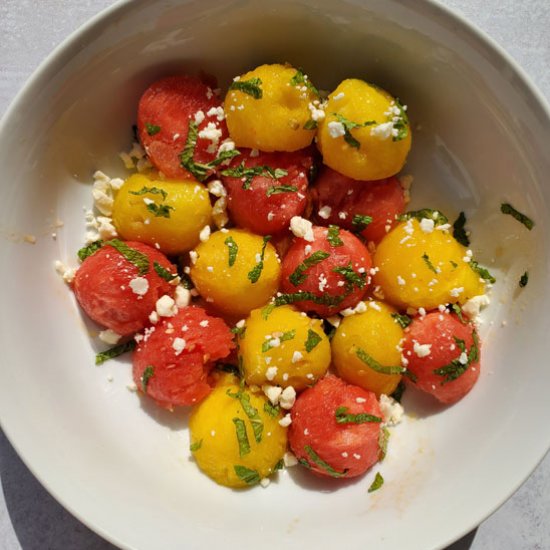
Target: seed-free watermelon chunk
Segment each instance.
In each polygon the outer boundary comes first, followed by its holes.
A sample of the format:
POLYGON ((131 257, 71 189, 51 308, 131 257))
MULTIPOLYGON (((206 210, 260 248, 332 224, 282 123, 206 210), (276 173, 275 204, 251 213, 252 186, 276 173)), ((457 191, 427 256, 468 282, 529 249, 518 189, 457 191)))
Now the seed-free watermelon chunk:
POLYGON ((356 477, 363 474, 380 459, 380 437, 382 417, 380 406, 374 393, 346 383, 335 376, 329 375, 322 379, 313 387, 300 394, 291 412, 292 421, 288 434, 291 449, 302 465, 306 465, 313 472, 323 477, 342 478, 356 477))
POLYGON ((202 308, 191 306, 180 309, 173 317, 164 317, 155 325, 145 330, 143 338, 137 338, 139 342, 133 356, 133 374, 134 380, 140 391, 155 400, 160 406, 170 409, 175 406, 190 405, 197 403, 209 394, 211 390, 208 375, 215 362, 228 357, 234 347, 232 333, 223 320, 209 315, 202 308))
MULTIPOLYGON (((184 75, 164 78, 151 84, 141 97, 138 108, 138 130, 139 138, 154 166, 168 177, 178 179, 194 179, 194 175, 181 166, 180 156, 186 144, 190 124, 197 124, 197 138, 193 158, 196 163, 207 163, 213 161, 218 155, 219 147, 228 136, 228 132, 221 102, 218 96, 213 93, 212 89, 198 77, 184 75)), ((212 168, 207 174, 214 173, 212 168)))
POLYGON ((405 332, 405 341, 403 345, 403 355, 406 360, 408 369, 413 375, 407 381, 421 390, 432 395, 442 403, 451 404, 459 400, 469 392, 479 378, 480 370, 480 342, 474 326, 469 322, 463 322, 453 313, 430 312, 426 316, 415 318, 405 332))
POLYGON ((307 200, 308 174, 313 163, 312 150, 308 148, 292 153, 259 153, 253 157, 250 149, 242 150, 242 155, 234 159, 229 167, 221 170, 222 179, 228 192, 228 207, 232 220, 239 226, 261 235, 278 234, 288 230, 290 220, 293 216, 301 215, 305 208, 307 200), (223 174, 235 174, 234 178, 223 174), (237 177, 241 172, 245 175, 237 177))
POLYGON ((149 324, 148 316, 155 308, 156 301, 163 295, 173 295, 174 287, 157 273, 154 267, 155 262, 171 274, 177 275, 177 269, 161 252, 145 244, 130 241, 122 244, 142 257, 148 265, 147 273, 140 273, 140 262, 134 263, 127 258, 113 246, 105 245, 96 252, 85 259, 76 273, 74 281, 74 293, 81 307, 91 319, 123 336, 134 334, 149 324))
POLYGON ((370 281, 370 270, 372 263, 369 252, 357 237, 345 230, 341 230, 335 226, 328 227, 313 226, 313 241, 308 241, 303 238, 297 238, 287 251, 282 264, 282 289, 285 294, 294 295, 301 292, 310 298, 291 302, 304 311, 312 311, 323 317, 329 316, 349 307, 355 306, 366 294, 370 281))
POLYGON ((336 224, 342 227, 360 233, 368 241, 378 242, 396 223, 396 217, 404 212, 405 206, 405 199, 404 192, 397 178, 393 177, 375 181, 360 181, 352 179, 324 166, 311 189, 314 219, 321 225, 336 224), (366 215, 373 219, 365 228, 363 221, 366 215))

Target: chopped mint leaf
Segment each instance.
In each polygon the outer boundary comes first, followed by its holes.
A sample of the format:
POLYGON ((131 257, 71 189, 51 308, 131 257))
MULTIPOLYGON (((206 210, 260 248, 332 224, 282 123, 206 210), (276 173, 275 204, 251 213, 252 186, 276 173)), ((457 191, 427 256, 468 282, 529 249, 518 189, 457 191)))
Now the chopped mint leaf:
POLYGON ((286 170, 279 168, 274 168, 265 165, 246 167, 244 160, 238 166, 221 171, 222 176, 238 178, 244 179, 242 188, 246 190, 250 189, 251 184, 254 177, 259 176, 268 177, 272 179, 279 179, 288 175, 286 170))
POLYGON ((313 450, 311 446, 307 445, 304 448, 304 449, 308 455, 312 462, 313 462, 331 476, 335 478, 338 478, 346 476, 348 470, 347 469, 342 472, 340 472, 331 467, 330 465, 320 458, 318 454, 313 450))
MULTIPOLYGON (((296 332, 295 328, 293 330, 286 332, 285 332, 278 338, 280 342, 288 341, 294 339, 296 332)), ((262 353, 265 353, 274 346, 271 345, 271 339, 263 342, 262 347, 262 353)))
POLYGON ((408 327, 412 322, 412 318, 405 314, 402 315, 397 313, 394 313, 390 315, 395 321, 397 323, 404 329, 408 327))
POLYGON ((154 261, 154 264, 153 262, 155 272, 163 279, 168 282, 172 281, 173 280, 178 277, 178 274, 173 274, 158 263, 158 262, 154 261))
POLYGON ((154 136, 155 135, 161 131, 161 127, 157 125, 154 125, 150 123, 145 123, 146 130, 148 135, 150 136, 154 136))
POLYGON ((77 254, 80 260, 83 261, 90 256, 99 250, 103 245, 103 241, 99 240, 94 242, 93 242, 82 248, 78 250, 77 254))
POLYGON ((299 189, 295 186, 291 185, 283 185, 279 186, 275 186, 269 187, 267 191, 266 192, 266 196, 269 197, 275 194, 280 194, 284 193, 297 192, 298 190, 299 189))
POLYGON ((144 254, 130 247, 124 242, 117 239, 112 239, 104 243, 104 246, 110 246, 116 249, 122 256, 136 267, 140 276, 147 274, 149 271, 150 265, 148 257, 144 254))
POLYGON ((251 452, 251 449, 246 430, 246 426, 243 420, 236 417, 232 419, 235 426, 236 431, 236 435, 238 442, 239 448, 239 452, 240 458, 251 452))
POLYGON ((235 465, 234 470, 237 476, 248 485, 254 485, 260 482, 260 477, 259 473, 255 470, 250 469, 244 466, 239 465, 235 465))
POLYGON ((280 412, 280 408, 277 406, 272 405, 269 401, 268 401, 264 403, 264 412, 265 412, 270 416, 274 418, 278 416, 280 412))
POLYGON ((302 301, 310 301, 317 304, 332 306, 338 306, 343 300, 345 296, 332 296, 324 293, 322 296, 318 296, 310 292, 304 292, 300 291, 295 293, 285 293, 275 297, 274 303, 277 306, 287 305, 302 301))
POLYGON ((238 252, 238 246, 232 236, 230 236, 225 239, 224 243, 228 248, 228 262, 229 268, 233 266, 236 260, 238 252))
POLYGON ((526 270, 522 275, 519 281, 519 284, 520 288, 525 288, 523 287, 527 286, 529 279, 529 274, 526 270))
POLYGON ((152 194, 161 195, 164 201, 167 197, 167 193, 165 190, 157 188, 158 187, 148 187, 144 186, 138 191, 129 191, 129 193, 135 195, 140 196, 146 194, 152 194))
POLYGON ((308 77, 304 72, 302 68, 298 68, 296 74, 291 78, 290 83, 293 86, 305 86, 312 92, 316 95, 320 95, 318 91, 315 87, 310 81, 308 77))
POLYGON ((304 124, 303 129, 309 130, 313 130, 317 129, 318 125, 317 121, 313 120, 314 119, 310 119, 304 124))
POLYGON ((360 348, 356 348, 356 356, 364 363, 369 367, 376 372, 383 374, 390 375, 402 374, 407 370, 401 366, 383 366, 367 353, 367 352, 360 348))
POLYGON ((246 80, 234 80, 229 87, 229 90, 237 90, 251 96, 255 99, 261 99, 263 95, 263 92, 261 87, 262 83, 261 79, 257 77, 246 80))
POLYGON ((334 225, 329 225, 327 235, 327 239, 332 247, 336 247, 341 246, 344 244, 339 235, 340 228, 338 226, 334 225))
POLYGON ((336 422, 340 424, 351 423, 357 424, 368 423, 381 423, 383 419, 377 416, 365 413, 355 414, 348 414, 348 407, 341 406, 336 409, 335 414, 336 422))
POLYGON ((140 379, 143 392, 145 393, 147 392, 147 388, 150 380, 152 378, 154 374, 154 366, 150 365, 145 368, 145 369, 140 379))
POLYGON ((259 415, 258 411, 250 402, 250 396, 248 393, 241 390, 237 393, 233 393, 229 390, 227 390, 227 395, 240 401, 240 403, 252 426, 255 439, 257 443, 261 442, 264 425, 259 415))
POLYGON ((477 261, 471 260, 469 263, 470 267, 483 279, 491 284, 495 284, 496 280, 487 269, 480 266, 477 261))
POLYGON ((197 441, 190 445, 190 450, 191 452, 195 452, 199 450, 201 448, 203 441, 203 439, 199 439, 201 440, 197 441))
POLYGON ((355 214, 352 220, 352 224, 354 231, 359 232, 363 231, 373 220, 372 216, 367 215, 355 214))
POLYGON ((384 480, 382 476, 379 472, 377 472, 374 480, 368 490, 369 493, 373 492, 381 488, 384 482, 384 480))
POLYGON ((257 282, 260 278, 263 267, 263 263, 264 259, 265 251, 267 244, 272 237, 268 235, 263 237, 263 243, 262 248, 260 254, 260 260, 248 274, 248 278, 253 284, 257 282))
POLYGON ((376 121, 372 120, 361 123, 357 123, 348 119, 342 115, 337 113, 333 113, 337 120, 339 122, 343 125, 345 133, 344 135, 344 139, 351 147, 359 149, 360 147, 360 142, 351 134, 351 130, 368 126, 376 124, 376 121))
POLYGON ((100 365, 108 360, 119 356, 127 352, 135 350, 136 344, 134 340, 130 340, 130 341, 117 345, 97 354, 96 353, 95 364, 100 365))
POLYGON ((459 215, 453 224, 453 237, 461 244, 466 247, 469 247, 470 244, 470 240, 467 233, 465 229, 466 218, 464 212, 461 211, 459 215))
MULTIPOLYGON (((464 364, 459 361, 459 358, 454 359, 448 364, 442 367, 433 370, 434 374, 444 377, 444 380, 440 383, 443 385, 454 380, 455 380, 464 374, 470 365, 478 360, 479 354, 479 340, 475 329, 472 333, 473 343, 470 349, 467 353, 467 360, 464 364)), ((466 353, 466 346, 464 340, 454 337, 453 337, 458 348, 461 353, 466 353)))
POLYGON ((410 211, 398 216, 398 221, 406 221, 410 219, 416 219, 420 221, 425 218, 434 220, 436 226, 443 225, 448 223, 448 218, 443 214, 439 211, 433 209, 425 208, 415 211, 410 211))
POLYGON ((293 273, 289 276, 289 280, 295 287, 301 284, 307 279, 307 275, 305 272, 307 269, 321 262, 330 256, 330 253, 320 250, 318 250, 309 256, 305 258, 303 262, 297 266, 293 273))
POLYGON ((309 353, 320 343, 322 339, 320 335, 313 330, 312 329, 308 329, 308 334, 307 339, 305 343, 305 348, 308 353, 309 353))
POLYGON ((352 291, 354 285, 359 289, 363 289, 366 284, 366 272, 362 273, 358 273, 353 270, 351 262, 346 266, 339 266, 332 269, 332 272, 337 273, 344 277, 346 281, 346 287, 349 293, 352 291))
POLYGON ((437 274, 439 273, 432 263, 429 257, 425 252, 422 256, 422 258, 426 264, 428 268, 429 269, 433 272, 437 274))
POLYGON ((501 211, 502 213, 510 215, 515 219, 524 225, 528 230, 532 230, 534 226, 533 220, 528 217, 524 214, 515 209, 513 206, 508 203, 502 203, 501 206, 501 211))
POLYGON ((275 308, 276 307, 274 303, 270 303, 262 308, 261 313, 262 318, 263 320, 267 320, 269 316, 275 308))

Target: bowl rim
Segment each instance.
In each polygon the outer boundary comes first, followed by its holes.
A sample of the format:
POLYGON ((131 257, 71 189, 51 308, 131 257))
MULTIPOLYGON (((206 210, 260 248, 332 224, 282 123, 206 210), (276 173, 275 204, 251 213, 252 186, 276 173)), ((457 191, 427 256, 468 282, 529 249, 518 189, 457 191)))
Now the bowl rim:
MULTIPOLYGON (((0 136, 4 133, 12 118, 16 117, 17 113, 30 99, 32 91, 43 79, 47 80, 51 74, 55 74, 65 63, 65 58, 71 58, 74 50, 84 49, 95 40, 102 26, 108 26, 112 18, 151 2, 151 0, 116 0, 113 4, 104 8, 80 25, 65 38, 44 58, 12 99, 4 113, 0 118, 0 136)), ((471 21, 463 14, 437 0, 392 0, 417 11, 441 25, 442 19, 455 24, 465 32, 466 39, 473 40, 491 65, 497 60, 518 77, 517 83, 520 93, 540 107, 545 116, 544 122, 550 130, 550 99, 544 95, 528 74, 512 56, 493 38, 471 21)), ((40 466, 33 463, 33 458, 25 455, 18 446, 16 433, 0 418, 0 427, 21 460, 32 474, 53 498, 74 517, 107 541, 121 548, 135 550, 134 546, 129 546, 123 541, 79 513, 56 489, 55 484, 40 474, 40 466)), ((550 436, 544 453, 526 470, 474 525, 469 524, 446 539, 438 549, 442 550, 466 535, 477 527, 497 510, 521 487, 550 451, 550 436)), ((183 0, 182 4, 188 3, 193 0, 183 0)))

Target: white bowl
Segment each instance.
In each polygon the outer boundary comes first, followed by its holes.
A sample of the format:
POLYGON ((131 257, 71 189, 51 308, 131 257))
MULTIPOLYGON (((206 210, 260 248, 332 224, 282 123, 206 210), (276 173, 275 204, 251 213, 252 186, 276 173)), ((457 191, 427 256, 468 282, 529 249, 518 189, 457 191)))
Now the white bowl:
POLYGON ((183 2, 179 0, 135 0, 118 3, 73 35, 40 68, 12 105, 0 129, 0 162, 3 178, 0 215, 12 238, 2 242, 0 346, 3 351, 0 392, 0 416, 4 430, 29 468, 64 506, 101 535, 120 546, 137 549, 210 548, 220 544, 239 548, 370 547, 384 550, 441 548, 468 532, 511 495, 548 450, 550 297, 550 187, 546 182, 550 169, 550 117, 546 104, 506 55, 463 21, 432 2, 415 0, 316 0, 257 2, 250 0, 183 2), (170 73, 202 70, 217 75, 225 86, 231 77, 262 62, 287 61, 304 68, 319 87, 329 89, 347 76, 363 77, 392 91, 407 103, 415 130, 412 153, 405 172, 415 175, 413 206, 434 206, 453 216, 464 209, 468 216, 475 255, 499 277, 484 325, 483 368, 479 383, 469 395, 451 409, 438 408, 409 394, 404 402, 411 416, 393 432, 388 458, 378 467, 386 481, 382 491, 366 494, 375 471, 355 483, 323 483, 296 469, 285 472, 266 490, 232 491, 218 486, 201 474, 189 458, 185 411, 169 414, 155 409, 125 387, 132 380, 128 360, 114 361, 97 368, 93 364, 94 345, 72 295, 52 269, 57 258, 72 264, 84 234, 83 207, 91 205, 90 180, 96 168, 118 176, 126 174, 116 154, 129 145, 138 97, 151 80, 170 73), (498 211, 505 200, 537 221, 532 232, 498 211), (520 291, 516 282, 528 268, 530 284, 520 291), (65 222, 55 241, 50 237, 57 217, 65 222), (36 245, 24 243, 23 235, 36 235, 36 245))

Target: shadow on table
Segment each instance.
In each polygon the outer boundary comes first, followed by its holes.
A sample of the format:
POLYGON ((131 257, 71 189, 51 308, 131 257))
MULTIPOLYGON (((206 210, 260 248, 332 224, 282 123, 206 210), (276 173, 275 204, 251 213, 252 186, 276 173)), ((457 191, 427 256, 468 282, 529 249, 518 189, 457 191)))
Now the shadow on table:
MULTIPOLYGON (((91 550, 116 550, 116 547, 101 538, 76 519, 51 497, 21 461, 1 430, 0 433, 0 479, 8 513, 20 545, 23 550, 64 550, 68 549, 91 550)), ((470 550, 476 534, 476 529, 445 549, 446 550, 470 550)))
POLYGON ((52 498, 22 462, 1 430, 0 433, 0 477, 5 501, 10 520, 22 550, 65 550, 69 549, 90 550, 117 550, 115 547, 94 533, 76 519, 52 498))

